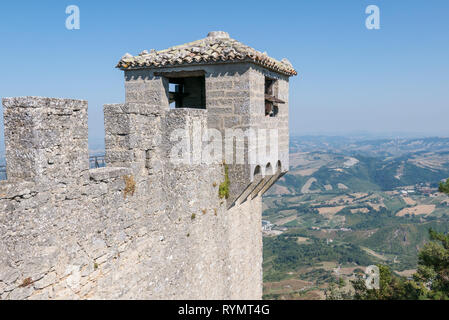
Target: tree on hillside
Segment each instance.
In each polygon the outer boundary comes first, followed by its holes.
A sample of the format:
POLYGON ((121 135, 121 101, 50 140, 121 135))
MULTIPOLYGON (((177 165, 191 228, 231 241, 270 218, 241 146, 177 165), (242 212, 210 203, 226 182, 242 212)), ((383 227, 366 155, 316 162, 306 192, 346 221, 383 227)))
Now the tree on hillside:
POLYGON ((353 296, 350 290, 345 289, 346 284, 343 278, 338 278, 330 282, 329 287, 325 290, 325 294, 326 300, 349 300, 353 299, 353 296))
POLYGON ((415 290, 410 290, 406 280, 394 275, 389 267, 384 265, 378 265, 380 274, 379 283, 379 289, 367 289, 364 278, 360 278, 351 281, 355 291, 353 298, 357 300, 394 300, 413 299, 413 294, 415 290))
POLYGON ((430 228, 429 232, 431 241, 429 242, 420 250, 418 258, 418 269, 414 276, 414 280, 418 285, 423 296, 430 299, 449 299, 449 235, 436 232, 430 228))
POLYGON ((380 273, 379 289, 367 289, 364 278, 351 281, 355 291, 353 298, 363 300, 396 300, 411 299, 416 300, 420 299, 445 300, 449 300, 449 236, 430 229, 429 232, 431 241, 425 244, 418 254, 418 268, 412 280, 406 280, 393 274, 391 270, 388 266, 378 265, 380 273))
POLYGON ((440 182, 439 187, 439 191, 444 193, 449 194, 449 179, 448 179, 444 182, 440 182))

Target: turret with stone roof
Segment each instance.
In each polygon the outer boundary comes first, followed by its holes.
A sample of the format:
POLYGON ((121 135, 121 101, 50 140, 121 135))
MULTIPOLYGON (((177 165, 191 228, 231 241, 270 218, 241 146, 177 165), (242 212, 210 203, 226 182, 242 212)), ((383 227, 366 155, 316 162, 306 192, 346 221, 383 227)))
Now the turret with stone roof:
POLYGON ((226 31, 212 31, 205 38, 159 51, 154 50, 142 51, 137 57, 126 53, 117 65, 125 74, 126 103, 145 103, 152 112, 164 113, 169 112, 170 108, 181 109, 191 108, 204 110, 208 128, 218 129, 222 133, 223 139, 236 139, 231 156, 223 143, 223 160, 229 166, 230 188, 228 207, 245 200, 250 196, 261 195, 282 175, 288 170, 288 143, 289 139, 288 124, 288 77, 298 74, 286 58, 279 61, 244 44, 230 37, 226 31), (261 154, 261 147, 254 153, 248 138, 250 134, 255 134, 255 139, 258 143, 266 137, 267 155, 261 154), (237 159, 241 150, 244 154, 244 160, 237 159))

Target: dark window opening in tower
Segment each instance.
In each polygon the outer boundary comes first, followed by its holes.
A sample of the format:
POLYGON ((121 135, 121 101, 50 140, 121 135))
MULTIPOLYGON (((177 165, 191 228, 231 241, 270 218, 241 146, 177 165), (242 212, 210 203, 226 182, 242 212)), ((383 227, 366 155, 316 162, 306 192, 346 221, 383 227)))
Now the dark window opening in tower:
POLYGON ((205 76, 198 76, 196 77, 183 77, 169 78, 169 102, 171 108, 191 108, 204 109, 206 108, 205 93, 205 76))
POLYGON ((277 97, 277 90, 278 92, 277 84, 278 86, 277 80, 268 78, 269 77, 265 77, 265 116, 274 117, 276 117, 279 112, 279 104, 281 104, 286 103, 277 97))

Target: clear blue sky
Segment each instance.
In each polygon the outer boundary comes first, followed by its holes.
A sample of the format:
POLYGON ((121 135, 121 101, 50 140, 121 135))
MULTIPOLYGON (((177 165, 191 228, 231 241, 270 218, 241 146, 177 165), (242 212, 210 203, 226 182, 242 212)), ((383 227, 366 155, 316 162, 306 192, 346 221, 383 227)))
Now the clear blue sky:
POLYGON ((76 1, 17 1, 0 2, 0 60, 2 64, 0 76, 0 97, 33 95, 85 99, 89 101, 89 132, 91 140, 103 138, 102 104, 124 102, 123 73, 113 67, 125 52, 136 54, 145 49, 161 49, 202 38, 211 30, 225 30, 234 38, 279 59, 287 57, 299 72, 299 76, 291 78, 290 95, 291 120, 290 125, 292 134, 315 133, 345 133, 357 131, 380 132, 414 132, 429 134, 449 135, 449 0, 426 0, 365 1, 361 0, 243 1, 76 1), (65 27, 65 7, 72 4, 77 5, 81 12, 81 29, 69 31, 65 27), (381 30, 368 30, 365 26, 365 9, 370 3, 380 7, 381 30))

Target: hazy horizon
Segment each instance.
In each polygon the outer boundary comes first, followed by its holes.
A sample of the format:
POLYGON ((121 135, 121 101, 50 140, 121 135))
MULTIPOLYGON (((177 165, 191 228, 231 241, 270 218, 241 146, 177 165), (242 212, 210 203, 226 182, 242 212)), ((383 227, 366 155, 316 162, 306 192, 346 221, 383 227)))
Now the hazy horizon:
MULTIPOLYGON (((445 135, 425 134, 409 132, 394 133, 388 132, 381 133, 367 132, 357 131, 359 132, 337 133, 326 132, 314 133, 313 132, 307 133, 307 132, 296 134, 291 134, 289 138, 314 137, 318 138, 321 137, 325 137, 344 138, 353 139, 359 141, 379 140, 384 139, 413 139, 436 138, 449 138, 449 134, 445 135)), ((90 151, 104 150, 104 137, 99 136, 95 137, 89 136, 89 140, 88 142, 90 151)), ((4 145, 2 143, 0 146, 0 158, 3 158, 5 153, 4 145)))

